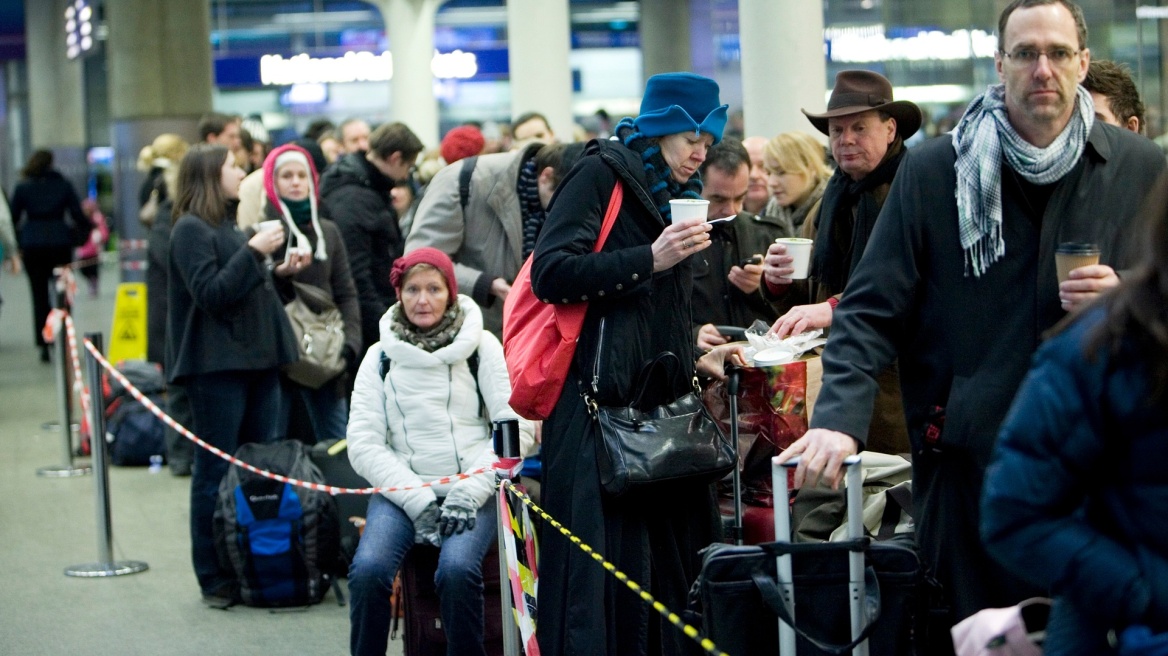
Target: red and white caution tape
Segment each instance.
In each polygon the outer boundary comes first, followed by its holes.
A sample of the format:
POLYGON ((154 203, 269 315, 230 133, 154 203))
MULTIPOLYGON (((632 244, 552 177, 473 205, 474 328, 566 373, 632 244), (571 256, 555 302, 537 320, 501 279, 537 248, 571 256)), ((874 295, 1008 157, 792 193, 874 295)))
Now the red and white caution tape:
POLYGON ((142 239, 122 239, 119 243, 119 250, 140 250, 148 248, 148 240, 142 239))
POLYGON ((66 330, 67 341, 74 374, 73 388, 75 393, 79 395, 82 411, 81 429, 83 433, 88 432, 91 399, 90 391, 84 384, 81 368, 79 353, 77 346, 76 335, 73 321, 70 315, 66 313, 64 318, 66 330))
POLYGON ((230 463, 267 478, 332 495, 345 494, 355 494, 368 495, 418 489, 446 484, 494 471, 492 467, 485 467, 423 483, 416 486, 354 488, 342 488, 294 479, 258 468, 240 460, 201 439, 168 415, 142 393, 119 371, 107 361, 89 340, 84 340, 85 347, 89 352, 134 398, 142 403, 153 414, 165 423, 196 444, 230 463))

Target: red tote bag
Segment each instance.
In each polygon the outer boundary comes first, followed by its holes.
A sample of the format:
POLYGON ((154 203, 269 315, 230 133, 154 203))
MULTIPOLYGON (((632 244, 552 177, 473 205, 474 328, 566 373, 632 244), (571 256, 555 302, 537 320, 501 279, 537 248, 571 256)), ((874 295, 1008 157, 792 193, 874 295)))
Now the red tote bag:
MULTIPOLYGON (((512 285, 511 291, 504 303, 503 324, 503 347, 511 384, 510 407, 521 416, 533 420, 545 420, 557 403, 569 370, 587 310, 587 303, 557 304, 543 303, 533 292, 531 281, 532 255, 527 258, 512 285)), ((593 253, 601 250, 614 224, 622 203, 623 190, 619 180, 613 190, 593 253)))

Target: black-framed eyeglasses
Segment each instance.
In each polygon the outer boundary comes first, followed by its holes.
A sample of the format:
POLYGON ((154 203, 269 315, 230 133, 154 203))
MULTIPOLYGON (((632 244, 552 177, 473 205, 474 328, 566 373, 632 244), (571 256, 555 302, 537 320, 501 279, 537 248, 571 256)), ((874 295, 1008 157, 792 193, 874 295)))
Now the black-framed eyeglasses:
POLYGON ((1042 50, 1034 48, 1018 48, 1011 52, 1001 51, 1004 56, 1020 66, 1031 66, 1036 65, 1041 56, 1045 55, 1050 63, 1057 66, 1066 66, 1076 59, 1082 51, 1061 47, 1057 47, 1046 50, 1042 50))

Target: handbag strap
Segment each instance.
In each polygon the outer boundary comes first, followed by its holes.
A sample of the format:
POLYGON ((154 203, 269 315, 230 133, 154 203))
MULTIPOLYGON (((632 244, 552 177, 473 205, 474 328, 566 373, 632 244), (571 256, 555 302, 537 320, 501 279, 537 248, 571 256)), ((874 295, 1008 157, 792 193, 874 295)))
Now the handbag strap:
POLYGON ((613 227, 623 201, 623 187, 619 179, 615 184, 606 211, 602 224, 598 239, 593 250, 594 253, 601 251, 613 227))
POLYGON ((811 636, 797 625, 777 583, 771 576, 757 568, 752 572, 751 577, 768 608, 773 612, 799 636, 821 651, 838 656, 850 653, 854 648, 869 638, 874 629, 881 612, 881 605, 878 579, 873 568, 869 566, 865 568, 865 596, 862 607, 869 609, 866 619, 866 625, 859 635, 850 642, 842 645, 822 641, 811 636))

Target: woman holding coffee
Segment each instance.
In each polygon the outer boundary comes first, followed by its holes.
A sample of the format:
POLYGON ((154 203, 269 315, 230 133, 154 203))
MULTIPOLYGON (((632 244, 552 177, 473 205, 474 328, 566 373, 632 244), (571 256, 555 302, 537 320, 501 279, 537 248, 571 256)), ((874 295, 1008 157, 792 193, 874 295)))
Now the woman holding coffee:
MULTIPOLYGON (((306 150, 291 144, 277 147, 266 158, 262 167, 265 218, 277 220, 289 238, 287 248, 282 246, 272 254, 273 261, 288 264, 277 268, 276 287, 284 304, 293 301, 298 293, 294 284, 307 285, 319 289, 340 310, 344 323, 343 357, 348 371, 361 346, 360 309, 341 233, 336 224, 321 215, 318 200, 318 178, 311 156, 306 150)), ((318 387, 303 385, 285 377, 285 388, 290 392, 288 402, 303 404, 316 441, 344 438, 348 419, 347 375, 343 372, 318 387)), ((282 412, 281 425, 287 425, 289 414, 282 412)))
MULTIPOLYGON (((425 246, 408 253, 394 263, 390 279, 399 299, 380 320, 381 340, 367 351, 356 375, 347 436, 349 457, 355 471, 377 488, 409 488, 371 496, 365 528, 349 573, 351 633, 350 648, 352 655, 385 655, 391 619, 390 597, 395 576, 405 556, 415 543, 441 547, 435 580, 449 654, 485 656, 482 560, 496 537, 496 504, 492 502, 495 478, 491 470, 450 483, 423 487, 424 483, 489 467, 495 462, 489 420, 519 419, 508 405, 511 389, 500 341, 483 327, 482 313, 473 299, 459 294, 453 263, 445 253, 425 246)), ((522 452, 529 452, 534 441, 531 421, 519 420, 522 452)))
MULTIPOLYGON (((191 148, 180 164, 168 263, 168 319, 165 369, 171 382, 181 382, 189 398, 194 432, 207 443, 233 454, 242 443, 272 441, 278 438, 276 426, 280 408, 279 367, 298 358, 294 337, 265 261, 286 239, 282 227, 248 236, 237 228, 234 220, 240 182, 245 176, 226 147, 201 143, 191 148)), ((220 482, 230 464, 206 449, 195 449, 190 508, 193 565, 206 604, 216 607, 227 607, 239 600, 234 574, 221 566, 214 543, 213 519, 220 482)))
MULTIPOLYGON (((668 351, 677 356, 683 370, 646 390, 642 407, 671 403, 692 390, 696 356, 692 332, 692 255, 710 247, 709 226, 702 218, 672 221, 671 199, 700 199, 701 181, 696 175, 709 147, 721 139, 728 107, 720 103, 718 86, 713 80, 689 73, 668 73, 649 78, 639 117, 623 119, 616 128, 617 140, 593 140, 560 185, 533 255, 532 284, 535 294, 550 303, 588 302, 587 314, 567 379, 555 408, 544 423, 542 496, 546 510, 670 608, 684 608, 688 589, 700 569, 699 550, 718 538, 719 520, 711 485, 689 481, 663 484, 610 499, 600 487, 596 446, 600 439, 598 423, 589 414, 588 405, 629 406, 641 391, 633 387, 642 367, 668 351), (600 253, 593 253, 612 194, 618 185, 623 194, 614 225, 600 253)), ((543 655, 640 653, 656 655, 686 653, 690 639, 660 618, 635 594, 613 581, 586 553, 553 530, 541 534, 538 641, 543 655)))

